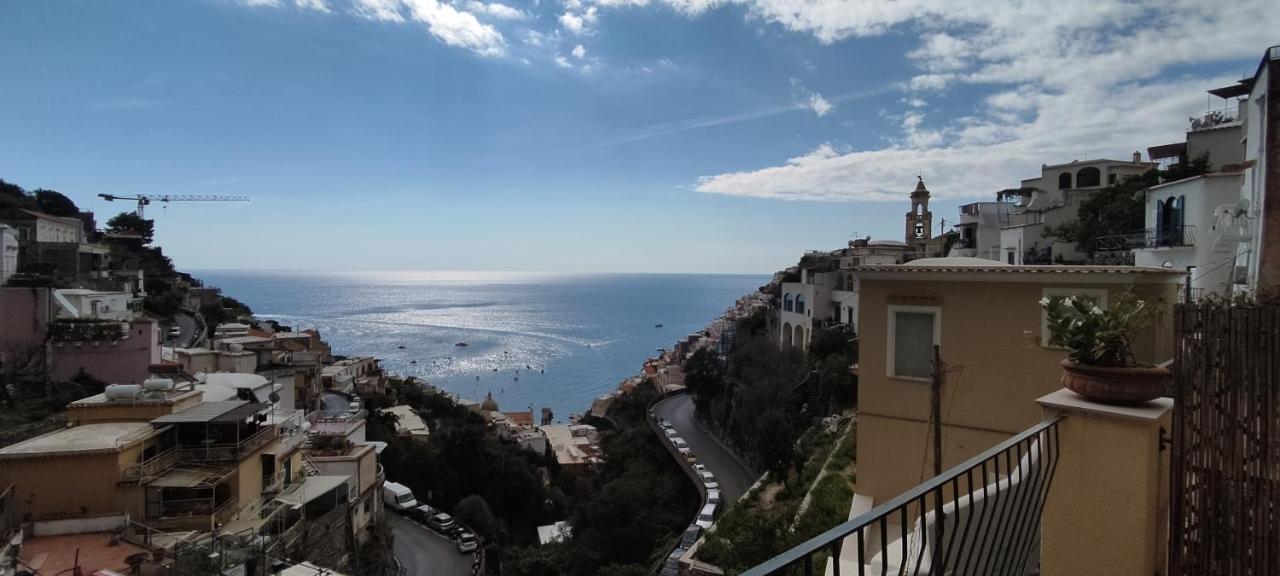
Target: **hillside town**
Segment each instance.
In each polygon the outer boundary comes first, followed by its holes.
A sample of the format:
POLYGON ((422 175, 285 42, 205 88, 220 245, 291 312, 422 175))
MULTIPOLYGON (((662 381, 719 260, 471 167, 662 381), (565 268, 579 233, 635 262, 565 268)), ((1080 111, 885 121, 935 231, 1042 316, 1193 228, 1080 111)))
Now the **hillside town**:
POLYGON ((854 239, 837 248, 810 251, 708 325, 641 361, 638 374, 561 420, 548 410, 505 411, 492 396, 460 399, 427 383, 389 373, 376 357, 342 357, 318 332, 259 318, 232 297, 166 265, 140 212, 99 229, 93 214, 70 209, 52 196, 5 189, 0 211, 0 386, 6 413, 0 445, 0 574, 402 574, 401 523, 412 523, 412 545, 465 574, 522 573, 515 559, 578 543, 574 513, 557 505, 540 512, 521 557, 491 544, 501 531, 468 523, 469 513, 430 505, 417 477, 388 477, 387 454, 445 448, 435 424, 447 410, 461 420, 481 418, 486 438, 535 463, 539 490, 591 482, 611 465, 609 438, 628 429, 626 400, 643 398, 647 433, 698 500, 639 574, 776 574, 801 564, 828 573, 1193 574, 1204 541, 1219 538, 1265 547, 1267 567, 1280 570, 1269 489, 1245 495, 1194 480, 1198 474, 1249 485, 1274 484, 1276 404, 1267 387, 1275 385, 1275 293, 1280 278, 1280 47, 1270 47, 1252 77, 1207 91, 1213 105, 1188 125, 1184 142, 1133 143, 1142 150, 1120 159, 1048 158, 1019 182, 997 182, 950 217, 932 212, 926 177, 902 175, 903 237, 854 239), (1108 398, 1116 384, 1074 387, 1071 367, 1095 359, 1061 335, 1095 316, 1109 320, 1121 312, 1150 319, 1124 333, 1119 368, 1163 370, 1153 396, 1108 398), (1200 437, 1230 415, 1244 432, 1227 460, 1198 454, 1200 437), (1260 311, 1258 321, 1214 325, 1210 319, 1260 311), (1238 511, 1194 525, 1187 514, 1211 516, 1219 507, 1238 511), (1214 393, 1234 399, 1235 406, 1210 406, 1214 393), (752 397, 757 380, 771 386, 768 396, 752 397), (1230 381, 1237 389, 1187 388, 1230 381), (1007 570, 975 569, 994 558, 1007 570), (1231 354, 1228 368, 1213 361, 1214 354, 1231 354), (373 435, 386 423, 395 440, 373 435), (781 437, 777 451, 760 439, 781 437))

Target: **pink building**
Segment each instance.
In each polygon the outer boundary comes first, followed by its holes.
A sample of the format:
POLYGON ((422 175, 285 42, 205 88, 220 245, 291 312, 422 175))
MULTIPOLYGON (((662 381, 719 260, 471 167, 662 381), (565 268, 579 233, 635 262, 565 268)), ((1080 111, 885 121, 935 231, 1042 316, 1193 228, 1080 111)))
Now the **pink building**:
POLYGON ((50 343, 51 359, 51 377, 56 381, 69 380, 81 370, 99 380, 110 384, 141 383, 150 376, 149 366, 161 362, 159 327, 151 318, 138 318, 126 324, 127 328, 123 336, 117 340, 56 341, 50 343))

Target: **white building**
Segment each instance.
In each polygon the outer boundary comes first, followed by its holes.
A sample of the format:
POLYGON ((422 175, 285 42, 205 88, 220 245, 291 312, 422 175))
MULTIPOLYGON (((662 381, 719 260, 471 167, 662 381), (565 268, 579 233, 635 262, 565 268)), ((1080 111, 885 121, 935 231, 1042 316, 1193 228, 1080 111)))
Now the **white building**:
POLYGON ((1193 294, 1231 294, 1235 242, 1218 242, 1214 215, 1224 207, 1233 207, 1239 196, 1241 172, 1211 173, 1155 186, 1147 190, 1144 247, 1134 251, 1134 264, 1139 267, 1170 268, 1188 271, 1193 294))
POLYGON ((54 301, 59 305, 55 315, 60 318, 79 318, 127 321, 133 319, 137 314, 133 305, 137 298, 128 292, 106 292, 84 289, 58 289, 53 292, 54 301))
POLYGON ((1249 287, 1280 285, 1280 197, 1280 172, 1269 163, 1277 161, 1280 153, 1280 131, 1274 129, 1275 121, 1270 117, 1280 113, 1280 91, 1272 91, 1271 86, 1280 80, 1280 46, 1271 46, 1265 53, 1254 76, 1233 87, 1211 92, 1224 98, 1240 97, 1240 112, 1244 125, 1244 171, 1237 209, 1222 224, 1240 227, 1236 277, 1249 287))
POLYGON ((1041 177, 1023 180, 1020 188, 1001 192, 1002 198, 1014 197, 1018 200, 1009 213, 1000 233, 1001 260, 1009 264, 1051 264, 1060 259, 1069 262, 1083 261, 1085 255, 1078 251, 1074 243, 1062 241, 1045 236, 1045 228, 1059 225, 1076 219, 1081 204, 1095 193, 1128 177, 1140 175, 1156 167, 1155 163, 1141 161, 1140 153, 1135 152, 1131 161, 1101 159, 1042 166, 1041 177))
POLYGON ((1001 228, 1006 226, 1016 207, 1012 202, 998 201, 994 202, 976 202, 960 206, 960 223, 955 227, 960 235, 958 240, 953 246, 948 256, 966 256, 999 261, 1003 259, 1001 240, 1001 228))
POLYGON ((19 237, 17 229, 5 224, 0 224, 0 286, 6 284, 9 278, 17 272, 19 248, 19 237))

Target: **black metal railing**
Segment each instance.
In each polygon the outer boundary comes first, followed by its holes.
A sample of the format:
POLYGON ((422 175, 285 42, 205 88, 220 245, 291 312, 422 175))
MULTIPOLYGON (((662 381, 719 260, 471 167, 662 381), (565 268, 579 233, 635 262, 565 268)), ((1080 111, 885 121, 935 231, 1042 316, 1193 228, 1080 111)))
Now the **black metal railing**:
POLYGON ((1174 225, 1172 226, 1146 229, 1123 234, 1099 236, 1096 241, 1096 250, 1101 251, 1120 251, 1149 248, 1195 246, 1195 225, 1174 225))
POLYGON ((845 573, 860 575, 981 574, 1024 575, 1039 564, 1040 519, 1058 459, 1058 417, 1050 418, 868 512, 835 527, 742 574, 748 576, 801 573, 808 576, 825 571, 820 565, 815 569, 815 561, 829 552, 835 576, 845 573), (840 558, 845 545, 857 547, 852 557, 840 558), (842 566, 842 561, 854 566, 842 566))

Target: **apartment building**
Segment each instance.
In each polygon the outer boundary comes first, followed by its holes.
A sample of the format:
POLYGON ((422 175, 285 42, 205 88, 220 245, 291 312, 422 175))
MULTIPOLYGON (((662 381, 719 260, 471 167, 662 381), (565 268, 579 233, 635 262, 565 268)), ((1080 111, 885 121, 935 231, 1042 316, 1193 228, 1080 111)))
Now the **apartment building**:
POLYGON ((1003 218, 1000 235, 1000 259, 1008 264, 1051 264, 1057 262, 1077 263, 1084 261, 1085 255, 1078 250, 1074 243, 1061 241, 1045 234, 1046 228, 1057 226, 1076 219, 1081 204, 1095 193, 1128 177, 1140 175, 1156 167, 1156 163, 1142 161, 1139 153, 1135 152, 1131 161, 1100 159, 1042 166, 1039 177, 1022 180, 1019 188, 1003 190, 999 198, 1016 200, 1005 215, 998 211, 996 215, 1003 218))
MULTIPOLYGON (((871 266, 860 268, 860 336, 857 493, 881 504, 932 476, 929 428, 933 349, 938 346, 943 369, 942 388, 943 467, 953 466, 1038 422, 1042 415, 1034 400, 1060 388, 1062 350, 1049 347, 1044 314, 1039 304, 1040 298, 1081 295, 1095 299, 1103 308, 1129 289, 1150 302, 1174 303, 1184 271, 1158 268, 1079 266, 1018 266, 974 258, 956 257, 918 260, 900 265, 871 266)), ((1150 327, 1138 350, 1141 360, 1158 363, 1172 358, 1172 325, 1163 323, 1150 327)), ((1171 321, 1172 308, 1164 317, 1171 321)))

